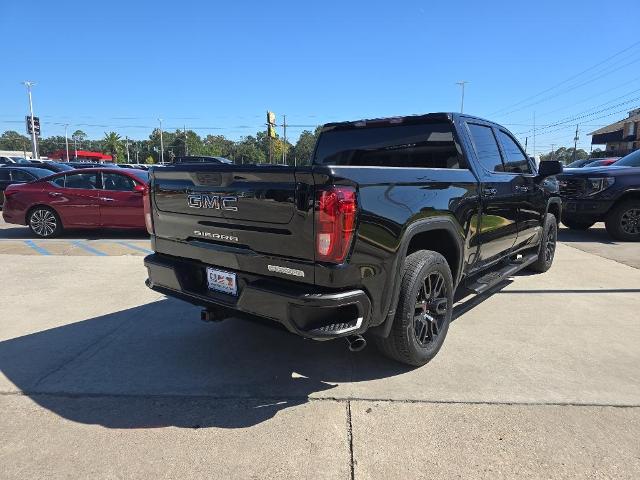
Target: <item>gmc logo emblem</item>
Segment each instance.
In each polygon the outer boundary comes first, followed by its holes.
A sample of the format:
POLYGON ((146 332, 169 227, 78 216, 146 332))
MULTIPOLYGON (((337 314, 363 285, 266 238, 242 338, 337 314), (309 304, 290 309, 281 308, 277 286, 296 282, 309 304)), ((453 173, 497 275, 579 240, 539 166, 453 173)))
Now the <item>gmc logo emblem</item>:
POLYGON ((189 194, 187 198, 188 206, 192 208, 202 208, 223 210, 230 211, 237 211, 238 209, 236 205, 238 200, 236 196, 223 196, 207 194, 189 194))

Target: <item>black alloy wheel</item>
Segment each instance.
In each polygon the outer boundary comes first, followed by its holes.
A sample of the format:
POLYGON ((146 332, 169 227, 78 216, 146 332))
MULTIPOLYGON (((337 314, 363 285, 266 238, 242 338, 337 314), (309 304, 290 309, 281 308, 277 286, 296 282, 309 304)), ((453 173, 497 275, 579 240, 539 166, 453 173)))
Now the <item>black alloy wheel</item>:
POLYGON ((614 239, 624 241, 640 241, 640 199, 632 199, 623 201, 613 207, 607 215, 605 222, 606 230, 614 239))
POLYGON ((389 337, 372 337, 381 352, 388 357, 408 365, 417 366, 424 365, 434 358, 444 343, 452 316, 454 291, 452 274, 446 259, 438 252, 426 250, 419 250, 408 255, 405 260, 400 286, 400 293, 389 337))
POLYGON ((418 292, 416 303, 416 308, 414 318, 414 331, 415 339, 421 347, 426 347, 437 339, 446 316, 448 303, 444 277, 437 271, 428 274, 418 292))
POLYGON ((629 235, 640 235, 640 208, 633 207, 629 209, 622 213, 620 221, 620 226, 622 231, 629 235))

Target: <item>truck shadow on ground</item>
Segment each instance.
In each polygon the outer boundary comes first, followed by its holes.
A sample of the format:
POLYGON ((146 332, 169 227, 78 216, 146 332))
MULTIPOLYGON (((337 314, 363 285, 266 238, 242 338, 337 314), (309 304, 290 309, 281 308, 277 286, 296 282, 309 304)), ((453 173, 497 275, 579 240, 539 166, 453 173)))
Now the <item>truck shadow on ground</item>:
POLYGON ((276 328, 244 320, 230 319, 218 324, 204 324, 198 320, 199 310, 176 300, 164 299, 156 302, 0 342, 0 369, 9 381, 38 404, 64 418, 80 423, 101 425, 108 428, 148 428, 172 426, 188 428, 210 427, 241 428, 257 424, 273 417, 281 410, 308 402, 311 397, 332 398, 339 384, 385 378, 408 372, 410 368, 381 357, 372 345, 358 354, 347 351, 346 341, 315 342, 302 339, 276 328))
POLYGON ((609 235, 604 227, 594 226, 586 230, 582 231, 578 230, 572 230, 567 228, 561 227, 558 230, 558 241, 565 243, 583 242, 594 243, 600 243, 610 245, 617 244, 609 235))

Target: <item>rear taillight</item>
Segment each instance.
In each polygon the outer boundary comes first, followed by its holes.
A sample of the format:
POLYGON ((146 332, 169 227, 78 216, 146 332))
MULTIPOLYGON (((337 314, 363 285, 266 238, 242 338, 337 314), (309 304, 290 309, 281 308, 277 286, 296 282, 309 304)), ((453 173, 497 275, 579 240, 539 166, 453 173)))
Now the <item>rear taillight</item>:
POLYGON ((16 190, 7 189, 6 191, 5 189, 4 195, 5 199, 7 199, 19 192, 16 190))
POLYGON ((144 213, 145 225, 147 230, 149 234, 154 235, 153 222, 151 212, 151 202, 150 198, 151 194, 149 185, 145 189, 143 192, 143 199, 144 213))
POLYGON ((356 192, 354 188, 342 186, 333 186, 326 189, 318 190, 315 212, 316 246, 316 252, 317 260, 335 263, 343 263, 349 251, 354 234, 357 206, 356 192))

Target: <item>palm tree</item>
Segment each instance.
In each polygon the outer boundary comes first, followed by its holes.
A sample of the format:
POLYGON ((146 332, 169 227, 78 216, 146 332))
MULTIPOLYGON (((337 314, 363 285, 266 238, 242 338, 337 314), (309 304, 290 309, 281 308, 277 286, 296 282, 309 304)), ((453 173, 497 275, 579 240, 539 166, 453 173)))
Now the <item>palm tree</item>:
POLYGON ((103 141, 104 145, 108 152, 112 155, 114 163, 117 163, 117 154, 121 147, 121 136, 114 132, 106 133, 105 131, 105 137, 103 141))

